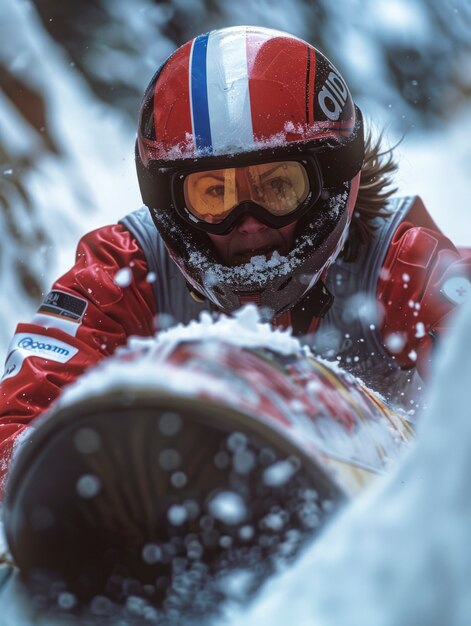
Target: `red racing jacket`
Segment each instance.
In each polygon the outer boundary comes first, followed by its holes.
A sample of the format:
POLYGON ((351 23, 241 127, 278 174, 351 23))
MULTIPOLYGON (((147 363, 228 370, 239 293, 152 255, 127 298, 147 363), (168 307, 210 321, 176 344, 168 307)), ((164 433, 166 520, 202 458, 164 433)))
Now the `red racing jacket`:
MULTIPOLYGON (((4 480, 16 445, 29 423, 51 405, 65 386, 77 379, 87 368, 110 355, 132 335, 149 336, 169 323, 186 322, 197 316, 199 310, 210 309, 208 304, 196 304, 191 298, 183 277, 169 257, 147 211, 143 208, 117 224, 100 228, 84 236, 79 243, 74 266, 55 282, 30 323, 20 323, 10 345, 0 388, 0 486, 3 491, 4 480)), ((386 366, 401 374, 417 369, 422 372, 426 371, 433 341, 450 326, 451 312, 468 296, 471 283, 471 251, 457 249, 440 231, 431 219, 418 197, 397 201, 393 217, 378 229, 373 242, 355 262, 346 263, 339 259, 330 269, 326 283, 334 298, 334 305, 324 319, 310 318, 303 332, 316 347, 316 337, 341 337, 326 356, 341 359, 345 367, 382 370, 370 357, 376 354, 386 366), (347 297, 366 296, 373 295, 380 313, 377 324, 366 322, 360 328, 345 316, 347 297)), ((294 313, 275 321, 275 325, 296 326, 294 313)))

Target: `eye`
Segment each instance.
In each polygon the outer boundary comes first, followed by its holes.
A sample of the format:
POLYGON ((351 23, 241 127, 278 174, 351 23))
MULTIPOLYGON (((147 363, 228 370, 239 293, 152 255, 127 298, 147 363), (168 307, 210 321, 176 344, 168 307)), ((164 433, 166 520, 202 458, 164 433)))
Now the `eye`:
POLYGON ((292 184, 290 180, 282 177, 275 177, 265 182, 263 186, 264 191, 270 191, 274 192, 279 195, 285 195, 292 192, 293 188, 292 184))
POLYGON ((213 198, 219 198, 223 196, 224 196, 224 189, 225 189, 224 185, 220 184, 216 185, 213 185, 207 188, 205 193, 213 198))

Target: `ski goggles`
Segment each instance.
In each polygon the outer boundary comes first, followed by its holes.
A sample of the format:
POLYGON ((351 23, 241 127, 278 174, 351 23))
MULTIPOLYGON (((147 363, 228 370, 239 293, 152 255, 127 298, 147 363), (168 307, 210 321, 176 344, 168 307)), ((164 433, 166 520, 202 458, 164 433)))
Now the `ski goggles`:
POLYGON ((177 212, 191 225, 209 233, 222 234, 229 232, 242 215, 249 214, 272 227, 279 228, 296 220, 319 199, 322 189, 321 178, 315 159, 309 158, 300 160, 291 159, 274 161, 230 167, 183 172, 178 175, 174 195, 177 212))

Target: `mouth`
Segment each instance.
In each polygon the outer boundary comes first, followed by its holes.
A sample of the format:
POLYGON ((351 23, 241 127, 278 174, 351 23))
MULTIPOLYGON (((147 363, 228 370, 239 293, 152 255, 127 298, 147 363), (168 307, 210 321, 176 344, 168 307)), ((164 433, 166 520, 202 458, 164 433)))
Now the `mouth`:
POLYGON ((264 256, 268 261, 276 250, 280 251, 277 246, 270 245, 268 246, 245 249, 234 254, 232 261, 234 265, 242 264, 250 262, 253 257, 260 256, 264 256))

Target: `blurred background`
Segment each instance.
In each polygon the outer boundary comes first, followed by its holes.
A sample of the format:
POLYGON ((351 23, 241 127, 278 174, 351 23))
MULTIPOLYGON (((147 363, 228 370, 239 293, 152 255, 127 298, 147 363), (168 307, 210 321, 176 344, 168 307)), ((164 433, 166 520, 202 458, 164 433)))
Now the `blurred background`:
POLYGON ((471 244, 471 2, 467 0, 276 0, 83 0, 74 3, 57 0, 2 0, 0 6, 0 271, 2 294, 0 301, 0 360, 18 320, 28 320, 51 281, 71 266, 78 238, 88 230, 113 222, 141 204, 134 168, 133 149, 140 98, 157 67, 176 47, 196 35, 218 27, 243 24, 270 26, 296 34, 320 48, 339 68, 375 133, 384 129, 387 147, 402 140, 395 153, 401 165, 396 181, 401 195, 419 193, 443 231, 459 245, 471 244))

